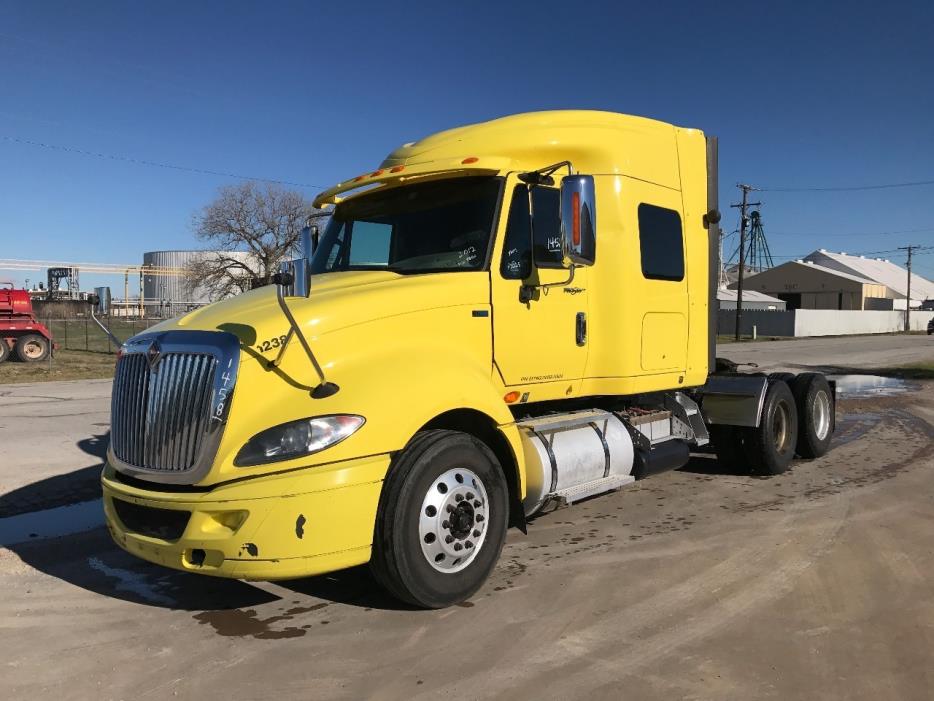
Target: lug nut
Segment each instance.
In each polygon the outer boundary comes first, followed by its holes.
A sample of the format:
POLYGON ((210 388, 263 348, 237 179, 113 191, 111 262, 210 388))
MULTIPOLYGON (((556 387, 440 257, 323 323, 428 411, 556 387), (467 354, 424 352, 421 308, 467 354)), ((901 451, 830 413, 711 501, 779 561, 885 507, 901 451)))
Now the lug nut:
POLYGON ((455 495, 455 501, 458 502, 462 501, 464 498, 464 496, 460 494, 456 494, 458 495, 455 495))
POLYGON ((452 505, 448 504, 447 506, 446 504, 446 512, 450 513, 451 512, 455 509, 454 508, 452 505))
POLYGON ((463 549, 463 545, 460 543, 456 543, 454 546, 454 550, 457 551, 459 551, 463 549))
POLYGON ((475 518, 476 521, 479 522, 483 522, 485 519, 483 515, 484 514, 477 514, 475 518))
POLYGON ((474 497, 473 493, 469 492, 466 495, 466 499, 470 500, 474 499, 474 497))
POLYGON ((481 502, 479 500, 475 500, 473 503, 473 505, 475 508, 479 508, 481 506, 481 502))
POLYGON ((448 544, 452 543, 454 541, 454 537, 451 535, 447 535, 445 538, 445 542, 448 544))
POLYGON ((475 537, 479 537, 481 534, 481 532, 480 531, 475 529, 473 532, 473 536, 475 537))
POLYGON ((449 528, 449 524, 450 525, 448 521, 443 521, 441 525, 442 525, 442 528, 449 528))
POLYGON ((473 547, 473 543, 470 541, 466 541, 464 545, 465 545, 465 547, 469 549, 473 547))

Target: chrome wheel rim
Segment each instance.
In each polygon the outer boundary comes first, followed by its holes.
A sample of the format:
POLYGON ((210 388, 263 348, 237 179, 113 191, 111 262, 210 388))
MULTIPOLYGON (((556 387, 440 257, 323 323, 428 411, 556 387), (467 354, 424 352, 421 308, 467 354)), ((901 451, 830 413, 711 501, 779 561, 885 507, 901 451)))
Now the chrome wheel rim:
POLYGON ((474 560, 485 542, 489 516, 488 495, 480 478, 470 470, 457 468, 446 471, 432 482, 422 502, 419 523, 419 536, 422 552, 428 563, 436 570, 443 573, 453 573, 462 570, 474 560))
POLYGON ((772 423, 775 449, 779 453, 783 453, 787 450, 790 435, 789 426, 789 410, 784 401, 777 403, 773 416, 772 423))
POLYGON ((831 406, 828 394, 824 390, 819 390, 814 397, 812 407, 812 413, 813 417, 815 434, 818 439, 822 441, 826 438, 830 431, 831 419, 831 406))

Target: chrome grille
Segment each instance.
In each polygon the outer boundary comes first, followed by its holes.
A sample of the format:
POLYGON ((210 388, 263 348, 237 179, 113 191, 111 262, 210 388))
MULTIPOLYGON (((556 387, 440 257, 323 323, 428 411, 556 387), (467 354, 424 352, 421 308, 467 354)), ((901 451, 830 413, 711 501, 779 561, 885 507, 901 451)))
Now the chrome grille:
POLYGON ((192 469, 195 465, 211 423, 213 394, 217 361, 212 353, 168 352, 161 355, 152 369, 146 353, 128 353, 122 356, 117 365, 112 396, 111 447, 115 456, 126 465, 147 470, 166 472, 184 472, 192 469))

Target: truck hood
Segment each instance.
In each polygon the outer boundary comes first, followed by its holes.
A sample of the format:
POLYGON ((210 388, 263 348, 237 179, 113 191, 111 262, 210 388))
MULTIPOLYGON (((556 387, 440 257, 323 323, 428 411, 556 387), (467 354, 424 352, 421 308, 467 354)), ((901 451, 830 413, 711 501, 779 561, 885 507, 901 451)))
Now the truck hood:
MULTIPOLYGON (((310 341, 352 326, 427 310, 468 305, 489 305, 489 275, 485 272, 436 273, 417 275, 402 275, 386 271, 346 271, 312 276, 310 298, 287 298, 290 309, 310 341)), ((277 304, 275 287, 271 285, 202 308, 154 327, 152 331, 168 331, 174 329, 203 330, 222 330, 234 333, 246 347, 261 345, 268 339, 277 338, 289 332, 288 322, 277 304)))

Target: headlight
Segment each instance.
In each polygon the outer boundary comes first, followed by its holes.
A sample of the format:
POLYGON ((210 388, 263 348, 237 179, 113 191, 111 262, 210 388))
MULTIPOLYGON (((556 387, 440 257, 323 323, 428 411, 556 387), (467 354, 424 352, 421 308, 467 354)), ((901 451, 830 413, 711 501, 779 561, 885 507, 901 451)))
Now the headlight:
POLYGON ((332 415, 298 420, 283 424, 266 430, 256 435, 247 442, 239 452, 234 461, 234 465, 239 467, 256 465, 285 460, 315 453, 340 442, 350 436, 365 423, 365 418, 357 415, 332 415))

